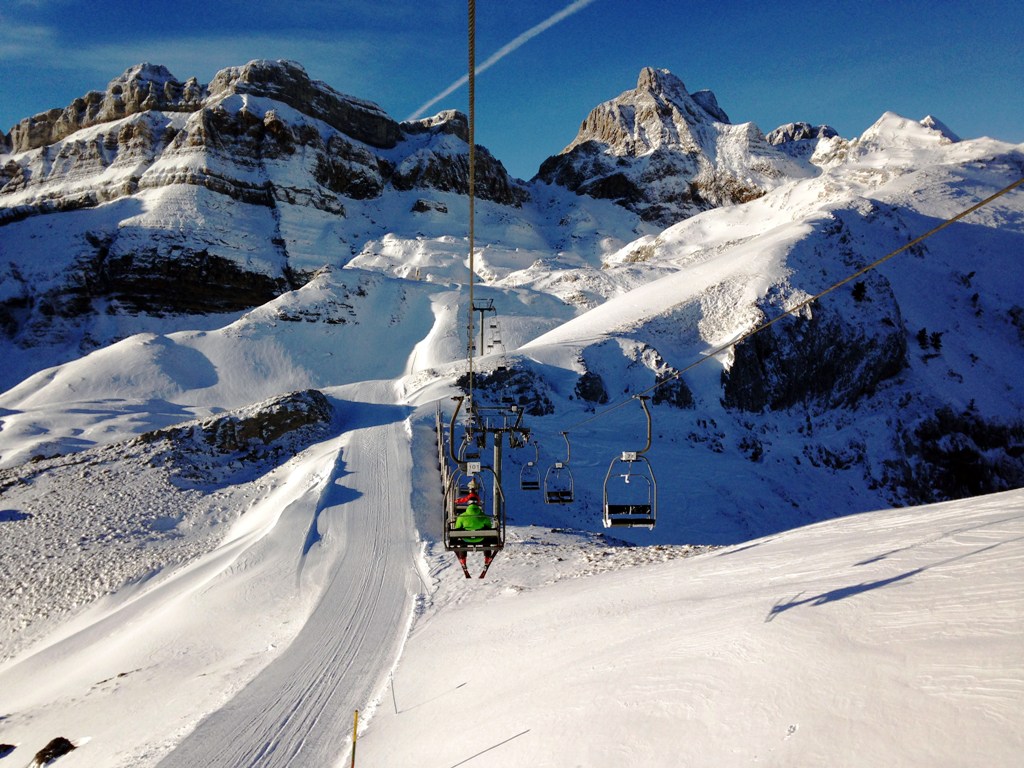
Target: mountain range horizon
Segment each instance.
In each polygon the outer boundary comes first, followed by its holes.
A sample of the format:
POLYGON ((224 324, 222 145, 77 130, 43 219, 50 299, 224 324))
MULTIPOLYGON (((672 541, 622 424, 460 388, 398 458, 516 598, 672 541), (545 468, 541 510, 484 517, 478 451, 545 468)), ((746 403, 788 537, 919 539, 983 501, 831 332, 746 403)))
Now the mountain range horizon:
MULTIPOLYGON (((60 129, 44 138, 39 135, 39 125, 58 121, 66 131, 74 126, 85 127, 86 123, 73 119, 72 114, 90 111, 91 105, 94 118, 99 117, 96 107, 106 93, 108 98, 114 90, 123 88, 125 83, 136 82, 136 87, 151 88, 155 87, 154 97, 158 98, 158 91, 168 88, 187 91, 184 99, 176 106, 181 110, 197 103, 210 84, 202 84, 193 76, 181 82, 165 65, 146 62, 139 62, 108 82, 105 91, 92 90, 62 107, 56 106, 21 119, 6 132, 0 135, 8 151, 22 151, 35 147, 39 141, 53 140, 60 135, 60 129)), ((648 66, 641 69, 637 85, 638 89, 656 83, 663 77, 685 89, 681 79, 668 70, 648 66)), ((706 98, 706 105, 710 113, 725 124, 730 122, 726 113, 722 111, 712 90, 703 88, 692 95, 699 100, 706 98)), ((769 133, 782 134, 796 130, 835 130, 826 125, 812 126, 807 122, 793 121, 779 126, 769 133)), ((349 96, 338 91, 325 82, 309 80, 342 98, 371 104, 376 109, 382 111, 374 102, 363 97, 349 96)), ((305 74, 305 69, 300 62, 287 60, 251 60, 245 67, 261 64, 294 66, 305 74)), ((415 124, 435 119, 446 112, 459 112, 465 120, 465 113, 458 110, 442 109, 437 114, 417 119, 398 121, 415 124)), ((210 82, 215 83, 227 72, 238 70, 239 66, 228 66, 219 71, 210 82)), ((112 109, 105 116, 116 114, 112 109)))

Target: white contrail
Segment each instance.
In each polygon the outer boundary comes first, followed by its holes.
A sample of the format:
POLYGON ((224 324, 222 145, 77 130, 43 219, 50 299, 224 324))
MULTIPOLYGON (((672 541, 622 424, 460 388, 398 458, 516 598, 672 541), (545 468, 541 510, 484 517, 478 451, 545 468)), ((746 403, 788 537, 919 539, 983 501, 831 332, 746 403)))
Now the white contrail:
MULTIPOLYGON (((476 67, 476 74, 484 72, 500 60, 517 49, 530 40, 567 17, 592 4, 596 0, 575 0, 566 7, 518 36, 497 51, 476 67)), ((468 75, 463 75, 435 97, 425 103, 406 119, 413 120, 418 118, 432 106, 452 93, 460 87, 468 82, 468 75)))

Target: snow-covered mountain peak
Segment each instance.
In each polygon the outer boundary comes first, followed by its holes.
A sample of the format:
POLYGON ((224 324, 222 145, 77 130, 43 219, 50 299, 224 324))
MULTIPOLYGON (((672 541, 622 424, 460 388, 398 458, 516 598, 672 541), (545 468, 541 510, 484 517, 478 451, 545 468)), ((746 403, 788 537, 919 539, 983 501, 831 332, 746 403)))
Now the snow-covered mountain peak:
POLYGON ((835 129, 827 125, 814 125, 802 121, 785 124, 766 134, 766 142, 796 159, 808 163, 816 167, 824 167, 835 153, 836 147, 844 147, 847 142, 839 137, 835 129))
POLYGON ((599 141, 606 145, 606 153, 622 156, 641 156, 667 145, 695 149, 701 143, 692 131, 699 126, 720 122, 725 115, 711 91, 702 91, 701 101, 710 107, 712 112, 692 97, 681 79, 668 70, 645 67, 639 75, 636 88, 597 106, 583 122, 575 139, 563 150, 564 154, 581 145, 591 141, 599 141))
POLYGON ((167 67, 146 62, 142 62, 127 69, 120 75, 109 82, 107 90, 112 92, 119 93, 117 89, 132 83, 144 84, 148 87, 155 86, 161 88, 168 84, 175 84, 179 82, 167 67))
POLYGON ((786 143, 824 138, 829 138, 839 135, 831 126, 825 125, 814 126, 810 123, 801 121, 788 123, 780 126, 766 135, 766 141, 775 146, 782 145, 786 143))
MULTIPOLYGON (((84 324, 114 292, 119 296, 109 313, 190 312, 197 308, 189 297, 203 295, 199 312, 236 311, 257 306, 300 284, 323 263, 342 263, 384 232, 382 222, 408 217, 441 219, 448 205, 437 197, 468 190, 467 118, 454 110, 403 127, 372 102, 347 96, 314 79, 296 62, 256 60, 220 71, 207 88, 192 79, 182 84, 164 67, 142 63, 116 77, 105 92, 95 91, 65 108, 22 121, 12 133, 15 152, 0 160, 0 227, 30 220, 26 227, 6 229, 0 243, 0 260, 19 263, 14 273, 0 277, 0 320, 6 333, 31 345, 63 335, 54 328, 67 322, 69 335, 81 338, 84 324), (54 258, 32 259, 35 227, 50 232, 53 225, 31 220, 69 211, 89 211, 77 223, 62 218, 54 258), (198 294, 186 286, 202 271, 198 294), (363 212, 359 202, 376 200, 363 212), (217 292, 226 303, 210 300, 217 292)), ((514 207, 528 194, 487 151, 480 149, 476 171, 476 196, 514 207)), ((114 340, 103 332, 100 344, 114 340)))
POLYGON ((957 141, 956 135, 947 127, 935 118, 930 116, 921 121, 917 121, 887 110, 878 120, 862 133, 855 143, 860 146, 868 146, 886 151, 896 148, 908 149, 909 148, 930 149, 951 144, 957 141))
POLYGON ((961 138, 954 132, 943 122, 937 118, 931 115, 927 115, 919 123, 925 127, 937 131, 954 143, 961 141, 961 138))
POLYGON ((938 163, 947 163, 954 157, 962 159, 975 153, 972 142, 964 142, 938 119, 930 116, 919 121, 888 111, 858 137, 849 141, 838 138, 820 142, 812 161, 823 168, 830 168, 840 164, 851 164, 876 173, 875 183, 897 174, 938 163), (880 171, 885 171, 881 176, 876 175, 880 171))
MULTIPOLYGON (((690 101, 696 102, 713 120, 724 123, 732 122, 718 104, 715 94, 710 89, 703 89, 690 94, 683 81, 669 70, 647 67, 641 70, 635 91, 623 93, 618 99, 630 98, 641 99, 647 94, 679 106, 685 105, 690 101)), ((698 114, 697 116, 690 115, 692 120, 703 121, 704 117, 698 114)))
POLYGON ((468 127, 468 118, 465 113, 457 110, 443 110, 435 115, 401 123, 402 130, 407 133, 416 134, 429 131, 433 131, 455 135, 463 141, 468 143, 469 132, 468 127))
POLYGON ((193 112, 201 107, 206 91, 193 77, 182 83, 165 67, 148 63, 140 63, 130 68, 109 82, 105 91, 91 91, 63 108, 55 108, 24 119, 12 128, 5 142, 13 153, 20 153, 52 145, 85 128, 118 120, 137 113, 158 110, 166 112, 193 112))
POLYGON ((682 80, 667 69, 658 69, 650 67, 644 67, 640 72, 634 93, 638 95, 649 93, 657 95, 678 103, 688 98, 689 94, 682 80))
POLYGON ((668 70, 643 68, 635 88, 595 107, 584 120, 575 139, 558 155, 546 160, 537 175, 541 179, 593 197, 610 199, 637 213, 646 220, 666 225, 711 208, 751 200, 786 180, 814 175, 817 171, 805 159, 794 158, 770 145, 754 123, 732 124, 710 90, 689 94, 682 80, 668 70))
POLYGON ((231 94, 246 94, 269 98, 292 107, 300 112, 323 121, 332 127, 375 147, 392 148, 400 139, 399 124, 375 103, 343 94, 323 82, 311 79, 300 63, 287 60, 253 60, 244 65, 225 68, 218 72, 209 85, 210 96, 215 101, 231 94))

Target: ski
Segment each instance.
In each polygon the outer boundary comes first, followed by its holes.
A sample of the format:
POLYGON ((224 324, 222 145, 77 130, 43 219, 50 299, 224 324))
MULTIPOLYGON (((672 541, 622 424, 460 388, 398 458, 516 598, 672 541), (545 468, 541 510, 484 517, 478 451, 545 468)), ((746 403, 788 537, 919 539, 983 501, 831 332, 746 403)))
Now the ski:
POLYGON ((457 557, 462 569, 464 574, 467 579, 473 578, 472 577, 468 569, 467 563, 465 554, 457 557))
POLYGON ((488 570, 495 556, 489 556, 485 555, 484 566, 478 578, 481 579, 485 578, 488 570))

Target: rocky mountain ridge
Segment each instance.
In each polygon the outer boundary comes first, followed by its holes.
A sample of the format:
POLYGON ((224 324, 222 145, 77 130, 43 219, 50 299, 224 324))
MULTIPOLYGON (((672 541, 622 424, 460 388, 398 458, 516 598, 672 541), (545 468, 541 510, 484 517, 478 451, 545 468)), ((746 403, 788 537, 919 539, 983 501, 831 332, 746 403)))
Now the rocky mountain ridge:
POLYGON ((109 83, 105 91, 91 91, 64 108, 55 108, 22 120, 4 137, 8 150, 13 153, 24 152, 53 144, 82 129, 142 112, 153 110, 168 112, 192 112, 199 109, 207 91, 194 77, 181 84, 164 66, 142 63, 129 69, 109 83))
MULTIPOLYGON (((352 201, 374 200, 391 191, 463 196, 468 192, 468 126, 465 116, 450 110, 424 120, 399 124, 373 103, 344 95, 313 79, 295 62, 255 61, 220 71, 208 86, 176 80, 166 68, 142 63, 111 81, 105 92, 92 92, 63 110, 52 110, 19 123, 6 139, 13 151, 0 160, 0 228, 46 214, 93 211, 59 247, 57 259, 40 262, 10 239, 0 249, 11 269, 0 278, 0 325, 7 334, 31 345, 47 334, 54 318, 70 319, 100 312, 200 313, 234 311, 256 306, 300 284, 332 258, 307 241, 305 228, 292 223, 311 209, 323 228, 344 242, 353 235, 344 222, 352 201)), ((484 147, 477 148, 476 191, 480 199, 514 207, 526 200, 527 192, 484 147)))
POLYGON ((402 136, 399 125, 374 103, 342 94, 322 82, 311 80, 301 65, 290 61, 254 60, 243 66, 229 67, 219 71, 208 85, 200 85, 194 76, 181 83, 165 66, 142 63, 130 68, 110 82, 104 91, 93 91, 75 100, 65 109, 52 109, 23 120, 13 127, 7 137, 10 152, 19 153, 53 144, 82 129, 147 111, 194 113, 233 94, 244 94, 270 98, 290 106, 358 140, 379 148, 392 148, 402 136))
MULTIPOLYGON (((457 174, 442 174, 428 156, 420 166, 421 145, 391 158, 373 150, 391 150, 412 136, 454 137, 465 142, 469 134, 465 117, 451 110, 425 120, 400 124, 371 102, 344 95, 313 79, 295 62, 255 60, 243 66, 222 69, 206 87, 191 79, 182 84, 164 67, 141 63, 111 81, 105 92, 91 92, 63 110, 54 109, 19 122, 7 137, 12 152, 0 172, 1 222, 29 215, 98 204, 145 187, 174 183, 197 184, 248 202, 270 205, 274 196, 273 180, 260 186, 225 168, 214 170, 207 161, 191 175, 160 175, 158 165, 175 165, 175 156, 204 153, 247 169, 303 150, 318 153, 308 172, 314 177, 309 202, 340 213, 344 206, 327 198, 376 196, 392 179, 400 189, 418 185, 465 193, 469 183, 457 174), (93 173, 128 167, 131 174, 102 173, 124 182, 115 188, 108 184, 92 194, 63 193, 52 186, 93 173)), ((525 198, 499 163, 481 147, 479 197, 513 205, 525 198)))
POLYGON ((581 194, 613 200, 648 220, 666 226, 706 209, 753 200, 786 180, 810 177, 813 172, 773 146, 753 123, 733 125, 709 89, 690 94, 681 80, 670 72, 647 67, 641 71, 636 88, 597 106, 584 120, 575 139, 561 153, 544 161, 537 176, 545 182, 562 185, 581 194))

